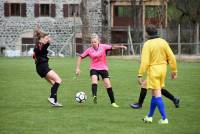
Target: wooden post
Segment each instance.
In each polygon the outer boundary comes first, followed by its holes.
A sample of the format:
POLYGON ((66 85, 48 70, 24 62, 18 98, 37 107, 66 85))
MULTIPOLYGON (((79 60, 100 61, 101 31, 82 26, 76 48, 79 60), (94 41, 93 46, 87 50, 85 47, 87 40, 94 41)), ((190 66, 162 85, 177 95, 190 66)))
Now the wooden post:
POLYGON ((131 26, 128 26, 128 40, 130 43, 130 47, 133 55, 135 55, 133 44, 132 40, 131 31, 131 26))

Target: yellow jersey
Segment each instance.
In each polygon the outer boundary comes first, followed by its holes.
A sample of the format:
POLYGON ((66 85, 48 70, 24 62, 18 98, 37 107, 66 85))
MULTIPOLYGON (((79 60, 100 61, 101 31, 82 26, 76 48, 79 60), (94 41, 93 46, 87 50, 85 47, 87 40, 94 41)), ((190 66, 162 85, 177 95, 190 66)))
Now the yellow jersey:
POLYGON ((176 59, 169 45, 164 39, 160 38, 153 38, 155 39, 150 39, 145 42, 142 50, 141 61, 141 63, 139 71, 138 76, 143 76, 144 74, 150 66, 166 64, 166 65, 169 64, 172 72, 177 72, 176 59))

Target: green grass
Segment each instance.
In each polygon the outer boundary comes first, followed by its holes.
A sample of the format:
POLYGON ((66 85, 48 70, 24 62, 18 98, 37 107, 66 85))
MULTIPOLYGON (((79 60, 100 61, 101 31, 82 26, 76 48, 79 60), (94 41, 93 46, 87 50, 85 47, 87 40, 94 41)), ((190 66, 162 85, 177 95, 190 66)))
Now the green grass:
POLYGON ((101 81, 99 82, 98 91, 98 104, 94 105, 92 102, 88 64, 89 60, 84 60, 81 65, 81 75, 78 79, 74 80, 74 76, 76 59, 70 58, 50 58, 50 65, 61 77, 63 81, 58 93, 59 100, 65 106, 62 108, 52 108, 47 101, 47 98, 49 94, 50 85, 44 80, 39 77, 35 71, 35 66, 33 60, 30 58, 6 58, 0 57, 0 134, 130 134, 128 133, 137 134, 196 134, 200 132, 199 124, 200 120, 200 63, 190 63, 184 62, 178 63, 179 77, 176 81, 171 81, 168 74, 166 82, 166 86, 172 93, 181 97, 181 107, 178 109, 175 108, 172 102, 165 98, 164 98, 167 116, 170 123, 167 125, 160 125, 156 122, 161 118, 157 109, 154 118, 154 122, 151 124, 144 124, 141 119, 146 115, 149 110, 149 104, 151 96, 150 91, 148 94, 144 104, 143 109, 138 110, 134 110, 129 107, 129 104, 138 100, 139 92, 139 88, 136 77, 139 66, 138 61, 128 60, 108 59, 110 70, 111 81, 117 102, 121 107, 117 109, 111 107, 107 94, 101 81), (80 104, 74 101, 74 96, 77 91, 85 91, 88 96, 87 102, 80 104))

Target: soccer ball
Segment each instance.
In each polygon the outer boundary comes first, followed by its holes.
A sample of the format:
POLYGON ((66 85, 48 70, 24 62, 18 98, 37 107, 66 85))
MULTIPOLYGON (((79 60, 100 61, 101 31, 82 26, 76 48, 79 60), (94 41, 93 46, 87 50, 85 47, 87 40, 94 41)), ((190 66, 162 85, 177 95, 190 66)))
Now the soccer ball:
POLYGON ((85 102, 87 98, 87 96, 85 92, 81 91, 82 92, 77 92, 75 96, 75 100, 76 102, 81 103, 85 102))

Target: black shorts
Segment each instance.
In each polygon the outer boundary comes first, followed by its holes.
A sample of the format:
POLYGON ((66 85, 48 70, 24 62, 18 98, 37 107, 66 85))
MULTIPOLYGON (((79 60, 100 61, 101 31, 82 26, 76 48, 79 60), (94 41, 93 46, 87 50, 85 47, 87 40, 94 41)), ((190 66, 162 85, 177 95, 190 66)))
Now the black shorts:
POLYGON ((36 70, 39 75, 41 78, 46 77, 47 73, 51 70, 49 67, 48 62, 44 62, 46 63, 43 63, 36 65, 36 70))
POLYGON ((90 72, 90 76, 95 75, 98 77, 98 81, 99 79, 99 75, 101 75, 102 79, 106 78, 110 78, 109 74, 107 70, 99 70, 91 69, 90 72))

